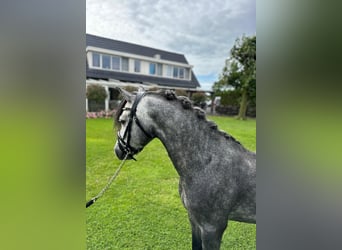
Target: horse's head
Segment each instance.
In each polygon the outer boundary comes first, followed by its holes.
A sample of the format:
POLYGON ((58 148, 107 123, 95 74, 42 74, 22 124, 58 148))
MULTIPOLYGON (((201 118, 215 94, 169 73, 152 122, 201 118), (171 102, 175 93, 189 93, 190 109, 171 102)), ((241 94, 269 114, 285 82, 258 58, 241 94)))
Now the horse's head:
POLYGON ((145 118, 146 118, 146 111, 142 105, 138 105, 146 94, 147 93, 143 91, 139 91, 136 95, 131 94, 125 90, 119 89, 124 98, 116 115, 116 122, 119 126, 117 136, 117 141, 115 145, 114 150, 117 156, 120 160, 124 159, 127 155, 127 159, 134 159, 134 155, 138 153, 143 149, 146 144, 152 140, 154 136, 151 133, 145 118))

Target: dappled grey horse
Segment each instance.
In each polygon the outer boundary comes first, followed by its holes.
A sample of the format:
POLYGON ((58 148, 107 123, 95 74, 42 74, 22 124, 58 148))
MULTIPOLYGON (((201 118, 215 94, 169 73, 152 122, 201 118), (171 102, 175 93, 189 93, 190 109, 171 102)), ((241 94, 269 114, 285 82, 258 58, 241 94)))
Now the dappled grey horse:
POLYGON ((229 220, 251 223, 256 223, 256 154, 247 150, 236 140, 225 132, 218 130, 216 124, 206 119, 204 111, 193 106, 188 98, 175 95, 172 91, 147 92, 139 91, 135 96, 121 89, 124 99, 117 113, 116 120, 120 125, 118 133, 118 139, 114 148, 116 154, 119 159, 134 159, 134 155, 138 153, 154 138, 159 138, 165 147, 172 162, 180 177, 179 191, 183 204, 187 210, 192 229, 192 249, 216 250, 220 248, 222 236, 229 220))

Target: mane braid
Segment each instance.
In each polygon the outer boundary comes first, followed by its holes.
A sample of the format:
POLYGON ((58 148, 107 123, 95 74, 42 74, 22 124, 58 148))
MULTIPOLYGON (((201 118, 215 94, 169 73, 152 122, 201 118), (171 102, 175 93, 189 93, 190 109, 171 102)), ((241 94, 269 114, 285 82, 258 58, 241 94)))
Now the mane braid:
POLYGON ((185 96, 177 96, 174 91, 168 90, 161 90, 156 93, 158 94, 165 97, 166 99, 171 101, 176 100, 180 102, 183 108, 184 109, 189 110, 187 109, 193 110, 193 111, 198 119, 203 121, 208 124, 209 129, 216 130, 216 131, 227 139, 232 141, 242 146, 242 144, 232 136, 225 132, 221 130, 219 130, 217 125, 214 121, 207 120, 205 111, 202 109, 198 107, 194 107, 193 104, 189 98, 185 96))

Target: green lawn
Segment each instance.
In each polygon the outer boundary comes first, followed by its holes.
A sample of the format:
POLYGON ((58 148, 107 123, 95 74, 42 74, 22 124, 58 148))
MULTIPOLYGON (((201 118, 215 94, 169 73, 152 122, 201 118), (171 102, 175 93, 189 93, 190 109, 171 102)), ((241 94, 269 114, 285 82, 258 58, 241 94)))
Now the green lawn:
MULTIPOLYGON (((162 249, 186 250, 191 249, 191 232, 186 211, 181 202, 178 192, 178 176, 164 148, 159 140, 155 139, 136 157, 138 161, 127 161, 119 175, 104 195, 93 205, 86 210, 87 242, 87 249, 162 249)), ((86 120, 86 161, 87 165, 86 180, 86 201, 94 196, 103 188, 118 166, 120 162, 113 153, 113 147, 116 140, 116 133, 113 129, 113 120, 100 119, 86 120)), ((209 117, 208 119, 215 121, 221 130, 227 131, 249 149, 255 152, 256 148, 256 120, 238 121, 232 118, 222 117, 209 117)), ((224 236, 221 249, 256 249, 256 225, 234 222, 230 222, 224 236)))

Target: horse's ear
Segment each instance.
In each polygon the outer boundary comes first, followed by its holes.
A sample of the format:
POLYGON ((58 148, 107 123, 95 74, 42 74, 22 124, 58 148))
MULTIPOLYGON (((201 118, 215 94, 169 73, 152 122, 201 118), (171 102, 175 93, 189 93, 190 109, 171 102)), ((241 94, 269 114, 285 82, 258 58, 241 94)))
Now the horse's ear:
POLYGON ((146 91, 144 87, 140 86, 139 85, 138 92, 145 92, 146 91))
POLYGON ((134 95, 127 91, 121 88, 117 88, 122 96, 123 96, 124 99, 130 102, 132 102, 134 99, 134 95))

